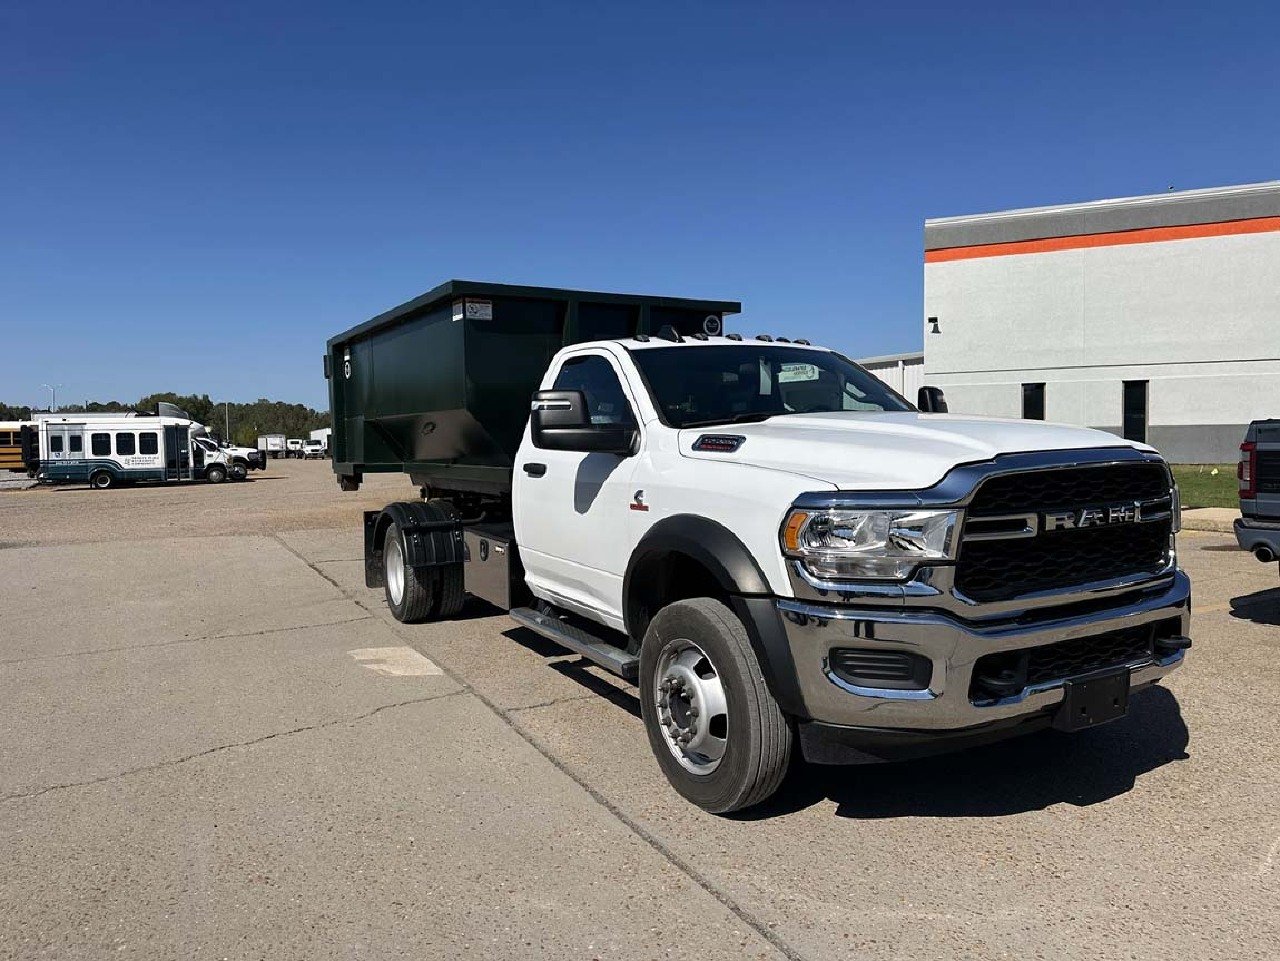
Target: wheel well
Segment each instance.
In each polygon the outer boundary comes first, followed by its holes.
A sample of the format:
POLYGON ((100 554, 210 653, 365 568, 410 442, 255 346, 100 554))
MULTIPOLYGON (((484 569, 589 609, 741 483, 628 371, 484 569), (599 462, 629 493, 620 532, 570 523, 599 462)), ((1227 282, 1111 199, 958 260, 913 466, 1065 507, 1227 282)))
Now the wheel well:
POLYGON ((729 596, 714 573, 706 566, 688 554, 674 551, 648 553, 630 572, 631 589, 626 599, 625 620, 634 646, 638 645, 647 630, 649 623, 660 609, 676 601, 699 597, 711 597, 727 603, 729 596))

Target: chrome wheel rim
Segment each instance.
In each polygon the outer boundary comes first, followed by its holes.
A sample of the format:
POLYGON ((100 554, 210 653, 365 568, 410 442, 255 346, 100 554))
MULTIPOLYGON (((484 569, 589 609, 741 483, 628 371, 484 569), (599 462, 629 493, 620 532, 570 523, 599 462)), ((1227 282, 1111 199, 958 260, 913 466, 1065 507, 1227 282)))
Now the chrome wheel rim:
POLYGON ((402 602, 404 596, 405 578, 402 550, 398 536, 386 547, 384 563, 386 584, 393 604, 398 605, 402 602))
POLYGON ((663 738, 675 759, 687 770, 698 775, 708 775, 716 770, 726 751, 728 732, 727 700, 720 676, 713 662, 699 646, 686 639, 678 639, 669 643, 660 655, 651 692, 663 738))

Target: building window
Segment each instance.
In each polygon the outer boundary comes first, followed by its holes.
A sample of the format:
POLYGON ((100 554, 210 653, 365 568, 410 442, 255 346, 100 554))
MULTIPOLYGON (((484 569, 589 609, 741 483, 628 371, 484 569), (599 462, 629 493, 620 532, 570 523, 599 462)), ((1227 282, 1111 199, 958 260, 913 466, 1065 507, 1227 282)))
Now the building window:
POLYGON ((59 434, 55 434, 50 436, 49 441, 50 451, 53 453, 63 453, 63 437, 59 434))
POLYGON ((93 433, 91 436, 91 451, 94 456, 110 456, 110 435, 104 432, 102 433, 93 433))
POLYGON ((1028 419, 1045 420, 1045 383, 1023 383, 1022 388, 1022 419, 1028 419))
POLYGON ((135 441, 135 435, 132 433, 118 433, 115 435, 116 449, 116 454, 124 456, 132 455, 136 453, 135 441))
POLYGON ((83 452, 83 439, 82 435, 76 434, 68 436, 69 452, 78 454, 83 452))
POLYGON ((1123 381, 1122 433, 1125 439, 1146 444, 1148 413, 1148 381, 1123 381))
POLYGON ((139 450, 142 455, 156 455, 158 452, 158 435, 154 432, 144 432, 139 435, 139 450))

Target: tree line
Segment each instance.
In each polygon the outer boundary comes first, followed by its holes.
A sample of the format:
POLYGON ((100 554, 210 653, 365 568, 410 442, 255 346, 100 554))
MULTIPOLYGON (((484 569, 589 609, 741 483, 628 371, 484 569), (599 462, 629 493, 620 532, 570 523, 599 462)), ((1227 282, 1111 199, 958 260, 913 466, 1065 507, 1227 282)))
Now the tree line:
MULTIPOLYGON (((259 435, 277 433, 292 437, 306 438, 312 430, 330 426, 329 414, 300 404, 292 404, 263 398, 251 403, 226 403, 212 400, 208 395, 180 395, 169 391, 145 395, 136 404, 113 401, 60 405, 57 412, 65 414, 88 413, 123 413, 131 411, 153 414, 161 402, 173 404, 187 412, 192 419, 203 424, 220 437, 224 437, 224 425, 229 420, 230 440, 237 445, 253 447, 259 435)), ((33 410, 30 406, 16 406, 0 403, 0 420, 30 420, 33 410)))

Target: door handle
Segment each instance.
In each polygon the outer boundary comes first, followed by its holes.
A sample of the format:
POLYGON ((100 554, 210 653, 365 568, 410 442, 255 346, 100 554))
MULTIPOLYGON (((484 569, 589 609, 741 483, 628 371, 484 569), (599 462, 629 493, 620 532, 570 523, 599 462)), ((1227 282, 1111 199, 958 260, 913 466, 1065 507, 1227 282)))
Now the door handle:
POLYGON ((525 473, 531 477, 541 477, 545 475, 547 469, 546 464, 533 462, 531 463, 525 463, 522 467, 525 473))

